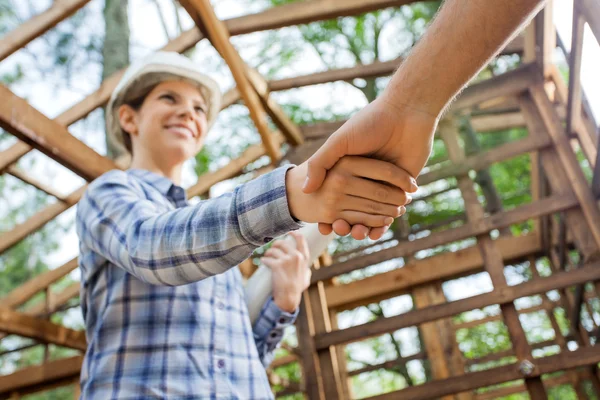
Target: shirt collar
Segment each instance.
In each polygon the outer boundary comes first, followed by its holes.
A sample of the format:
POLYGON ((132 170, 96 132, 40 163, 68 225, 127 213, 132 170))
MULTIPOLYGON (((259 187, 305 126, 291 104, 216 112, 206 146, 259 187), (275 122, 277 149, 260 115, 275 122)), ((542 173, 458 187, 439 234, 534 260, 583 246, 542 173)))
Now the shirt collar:
POLYGON ((142 169, 131 169, 127 171, 132 175, 154 187, 162 194, 166 197, 173 200, 177 203, 186 203, 186 193, 184 188, 173 183, 170 179, 150 171, 142 169))

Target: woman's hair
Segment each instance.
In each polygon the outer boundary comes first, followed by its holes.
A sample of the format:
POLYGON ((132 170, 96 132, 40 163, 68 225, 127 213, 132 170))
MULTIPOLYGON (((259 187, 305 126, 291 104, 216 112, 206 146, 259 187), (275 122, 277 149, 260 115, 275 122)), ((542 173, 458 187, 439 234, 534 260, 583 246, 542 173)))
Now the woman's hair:
MULTIPOLYGON (((139 111, 147 97, 158 84, 156 84, 145 89, 143 93, 137 97, 123 103, 125 105, 129 106, 136 111, 139 111)), ((133 155, 133 151, 132 144, 131 135, 123 129, 121 127, 121 132, 124 146, 131 155, 133 155)))

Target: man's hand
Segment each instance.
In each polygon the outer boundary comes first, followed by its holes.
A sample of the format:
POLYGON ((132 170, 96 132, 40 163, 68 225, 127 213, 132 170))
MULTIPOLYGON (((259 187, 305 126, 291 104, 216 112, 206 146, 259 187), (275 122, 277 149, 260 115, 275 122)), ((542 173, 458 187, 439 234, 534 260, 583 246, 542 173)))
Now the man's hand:
MULTIPOLYGON (((434 133, 438 121, 436 117, 425 112, 404 105, 399 106, 387 101, 386 97, 383 95, 355 115, 330 137, 327 141, 308 161, 308 170, 306 183, 303 189, 305 193, 311 193, 320 187, 328 171, 343 155, 355 155, 359 154, 391 162, 414 177, 418 175, 426 163, 431 151, 434 133)), ((369 232, 365 224, 357 225, 350 221, 339 219, 333 226, 336 233, 342 235, 350 233, 350 225, 355 225, 352 229, 352 236, 356 239, 364 239, 369 232)), ((369 237, 373 239, 379 239, 387 228, 382 228, 371 230, 369 237)), ((332 225, 320 224, 320 231, 324 234, 331 233, 332 225)), ((415 188, 407 191, 412 192, 416 190, 416 182, 412 178, 415 188)))
MULTIPOLYGON (((507 0, 499 1, 477 0, 446 0, 423 36, 393 76, 381 97, 362 110, 341 127, 309 161, 308 176, 305 192, 310 193, 320 187, 328 170, 344 155, 368 155, 379 159, 393 162, 416 178, 425 164, 431 150, 433 135, 439 116, 457 94, 510 39, 534 14, 544 4, 543 0, 507 0)), ((381 236, 383 230, 372 230, 371 239, 381 236)))
POLYGON ((401 216, 405 211, 404 205, 411 200, 405 192, 413 192, 417 189, 416 184, 409 174, 391 163, 362 157, 348 156, 339 160, 329 172, 320 189, 311 194, 307 194, 302 191, 302 185, 306 178, 306 163, 300 165, 289 170, 286 177, 286 187, 289 207, 291 215, 304 222, 315 222, 331 224, 340 218, 351 224, 360 224, 370 227, 383 227, 388 226, 392 223, 394 218, 401 216))
POLYGON ((308 264, 310 256, 306 240, 302 235, 297 232, 290 233, 297 243, 295 247, 291 242, 284 240, 279 240, 274 242, 261 259, 262 263, 271 269, 272 273, 272 285, 273 299, 276 305, 282 310, 286 312, 293 313, 298 307, 300 303, 303 291, 307 289, 310 284, 311 275, 311 271, 308 264))

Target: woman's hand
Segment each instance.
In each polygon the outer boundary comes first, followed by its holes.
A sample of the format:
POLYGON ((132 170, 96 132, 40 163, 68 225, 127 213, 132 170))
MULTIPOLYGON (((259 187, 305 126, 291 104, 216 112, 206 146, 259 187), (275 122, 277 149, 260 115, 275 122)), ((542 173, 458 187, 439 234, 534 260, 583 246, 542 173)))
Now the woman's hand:
POLYGON ((310 256, 306 239, 299 232, 291 232, 290 235, 296 240, 296 246, 288 240, 277 240, 273 244, 265 253, 261 259, 262 263, 272 269, 272 284, 273 298, 276 305, 282 310, 286 312, 293 313, 298 308, 302 297, 302 293, 310 286, 311 272, 309 264, 310 256))

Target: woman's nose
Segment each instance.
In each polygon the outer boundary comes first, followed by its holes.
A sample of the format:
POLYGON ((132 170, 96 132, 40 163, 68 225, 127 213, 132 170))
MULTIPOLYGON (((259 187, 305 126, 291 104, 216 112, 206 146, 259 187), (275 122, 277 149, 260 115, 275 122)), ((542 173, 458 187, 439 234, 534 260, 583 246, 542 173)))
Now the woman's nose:
POLYGON ((194 106, 192 105, 184 104, 182 105, 181 105, 178 111, 178 115, 184 117, 189 117, 190 119, 193 118, 194 112, 194 106))

